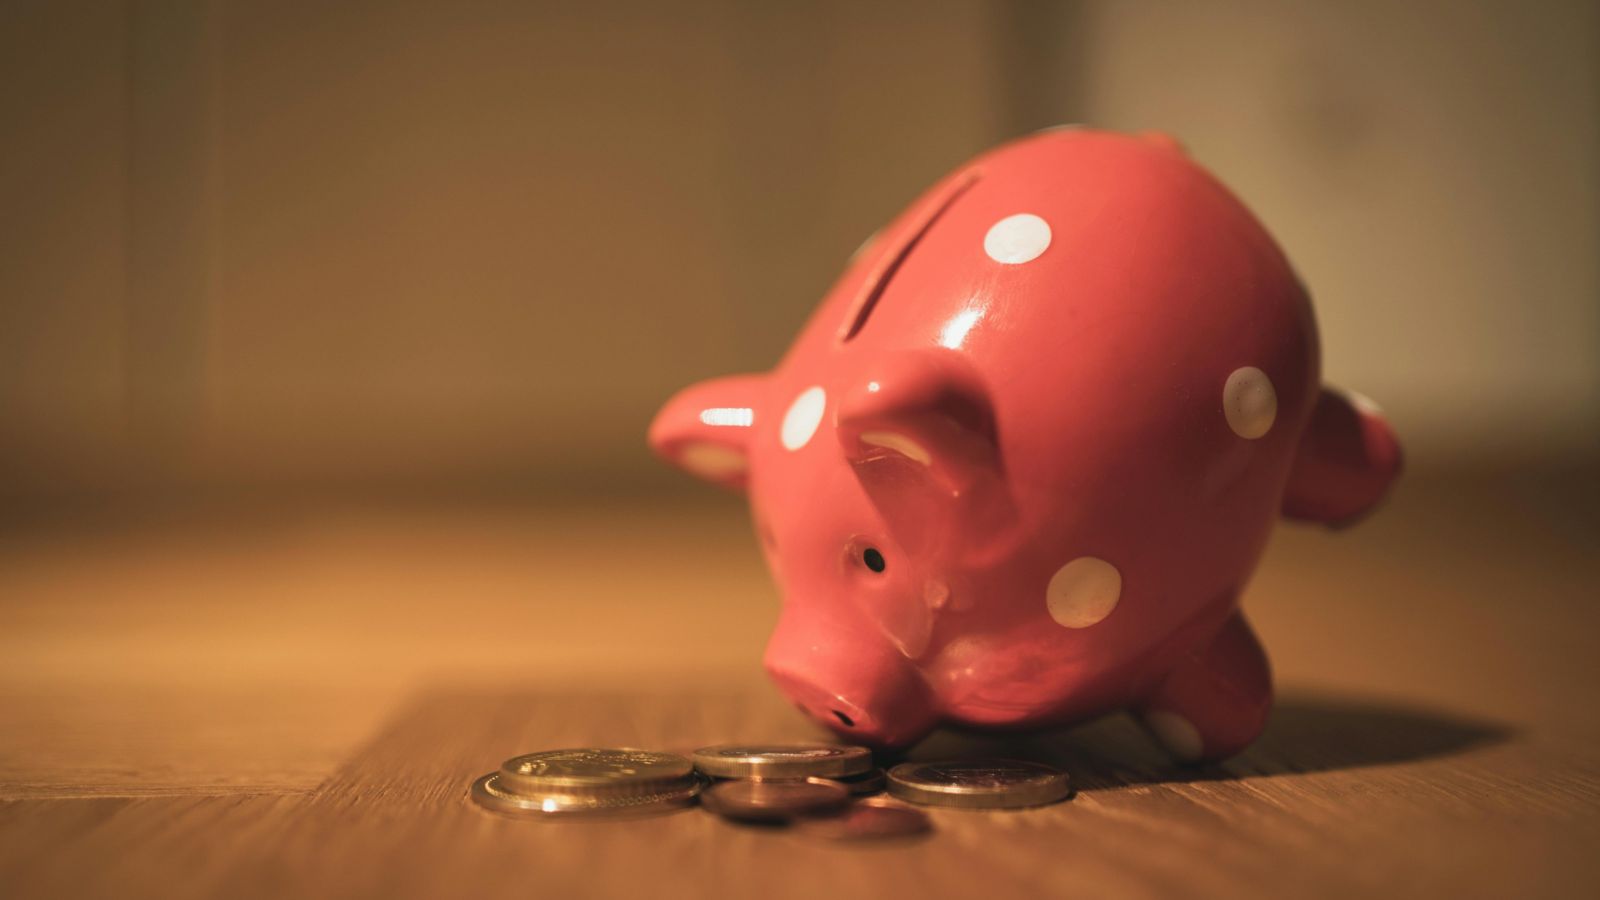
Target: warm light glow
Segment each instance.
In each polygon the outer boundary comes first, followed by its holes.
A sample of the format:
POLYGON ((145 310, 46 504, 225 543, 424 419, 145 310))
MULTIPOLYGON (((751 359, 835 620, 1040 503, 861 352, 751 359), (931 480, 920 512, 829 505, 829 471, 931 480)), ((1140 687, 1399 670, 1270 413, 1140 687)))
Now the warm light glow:
POLYGON ((954 316, 946 322, 941 331, 939 341, 942 346, 952 349, 959 349, 970 331, 982 317, 985 311, 984 307, 972 307, 964 310, 954 316))
POLYGON ((699 418, 702 423, 709 426, 730 427, 748 427, 753 424, 754 412, 752 408, 709 408, 701 411, 699 418))
POLYGON ((555 799, 551 798, 546 798, 542 803, 542 810, 545 812, 553 812, 557 811, 558 805, 555 799))

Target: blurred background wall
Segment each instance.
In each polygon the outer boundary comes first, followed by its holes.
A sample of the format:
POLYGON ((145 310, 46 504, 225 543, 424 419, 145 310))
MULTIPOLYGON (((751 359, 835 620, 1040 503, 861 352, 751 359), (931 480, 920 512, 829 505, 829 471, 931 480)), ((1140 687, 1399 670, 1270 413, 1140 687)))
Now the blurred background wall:
POLYGON ((543 492, 672 488, 686 483, 647 457, 641 435, 658 402, 699 376, 769 367, 855 246, 937 176, 990 145, 1061 121, 1172 132, 1252 206, 1284 244, 1318 300, 1327 377, 1377 398, 1398 422, 1417 467, 1569 465, 1593 460, 1600 430, 1600 5, 1588 0, 1538 2, 924 3, 632 2, 5 2, 0 16, 0 493, 12 505, 82 498, 322 490, 543 492))

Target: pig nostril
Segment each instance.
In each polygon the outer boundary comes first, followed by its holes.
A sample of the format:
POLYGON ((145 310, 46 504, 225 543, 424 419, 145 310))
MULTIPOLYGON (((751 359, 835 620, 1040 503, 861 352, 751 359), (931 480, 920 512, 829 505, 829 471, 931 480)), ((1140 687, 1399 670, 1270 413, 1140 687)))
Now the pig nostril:
POLYGON ((836 710, 831 710, 832 714, 846 727, 853 727, 854 723, 851 717, 840 711, 836 710))

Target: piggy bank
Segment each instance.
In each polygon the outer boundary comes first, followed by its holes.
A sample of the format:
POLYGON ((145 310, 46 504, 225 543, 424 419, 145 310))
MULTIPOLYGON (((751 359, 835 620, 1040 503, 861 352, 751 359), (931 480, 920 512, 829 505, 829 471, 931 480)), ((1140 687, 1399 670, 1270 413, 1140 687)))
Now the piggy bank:
POLYGON ((1126 708, 1179 760, 1217 759, 1244 749, 1262 730, 1272 701, 1269 666, 1238 601, 1278 516, 1344 525, 1377 504, 1400 467, 1398 441, 1374 405, 1320 384, 1318 337, 1307 293, 1276 243, 1243 205, 1168 138, 1071 129, 1041 133, 992 150, 945 177, 861 248, 772 372, 715 378, 684 389, 664 405, 648 432, 654 451, 694 475, 748 495, 759 540, 784 600, 764 661, 771 678, 802 711, 851 742, 902 748, 940 725, 994 729, 1060 726, 1126 708))

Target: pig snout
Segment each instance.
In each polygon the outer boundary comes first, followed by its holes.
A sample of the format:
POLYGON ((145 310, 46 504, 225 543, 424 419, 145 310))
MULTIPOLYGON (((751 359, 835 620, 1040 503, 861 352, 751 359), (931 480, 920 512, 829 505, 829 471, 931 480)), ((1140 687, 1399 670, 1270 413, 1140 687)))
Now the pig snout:
POLYGON ((931 692, 917 670, 888 640, 864 627, 844 627, 784 617, 766 650, 765 667, 782 692, 806 714, 850 742, 883 748, 900 748, 914 743, 933 728, 938 717, 931 692))

